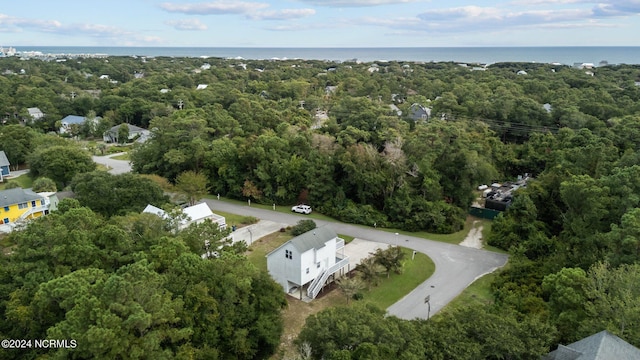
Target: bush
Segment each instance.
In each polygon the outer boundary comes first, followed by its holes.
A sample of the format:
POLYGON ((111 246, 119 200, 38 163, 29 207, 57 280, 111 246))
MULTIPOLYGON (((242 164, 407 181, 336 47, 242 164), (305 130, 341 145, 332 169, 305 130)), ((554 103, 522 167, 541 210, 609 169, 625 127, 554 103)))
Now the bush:
POLYGON ((57 190, 56 184, 52 179, 45 177, 40 177, 33 182, 32 186, 32 190, 35 192, 56 192, 57 190))
POLYGON ((316 228, 317 227, 316 223, 312 220, 300 220, 291 230, 291 232, 293 236, 297 236, 307 232, 316 228))
POLYGON ((11 180, 7 182, 4 188, 7 189, 19 188, 22 186, 16 181, 11 180))
POLYGON ((259 220, 258 218, 251 216, 243 216, 240 222, 242 224, 248 225, 257 223, 259 220))

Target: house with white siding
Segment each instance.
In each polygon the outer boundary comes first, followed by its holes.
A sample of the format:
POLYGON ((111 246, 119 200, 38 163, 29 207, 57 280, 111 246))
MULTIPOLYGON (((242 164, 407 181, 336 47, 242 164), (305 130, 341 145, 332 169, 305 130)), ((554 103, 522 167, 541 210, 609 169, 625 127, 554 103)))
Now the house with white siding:
MULTIPOLYGON (((198 224, 203 222, 207 219, 218 225, 218 227, 222 230, 226 229, 226 220, 224 216, 213 213, 206 203, 201 203, 184 208, 182 212, 185 216, 185 218, 181 220, 177 230, 183 230, 193 223, 198 224)), ((168 216, 164 210, 149 204, 143 209, 143 213, 149 213, 154 214, 164 219, 168 219, 168 216)))
POLYGON ((283 287, 284 291, 288 293, 297 289, 306 289, 306 295, 313 300, 330 278, 348 266, 349 258, 344 253, 345 240, 338 237, 334 230, 327 226, 323 226, 309 231, 290 240, 274 250, 267 255, 267 265, 268 271, 274 280, 283 287))

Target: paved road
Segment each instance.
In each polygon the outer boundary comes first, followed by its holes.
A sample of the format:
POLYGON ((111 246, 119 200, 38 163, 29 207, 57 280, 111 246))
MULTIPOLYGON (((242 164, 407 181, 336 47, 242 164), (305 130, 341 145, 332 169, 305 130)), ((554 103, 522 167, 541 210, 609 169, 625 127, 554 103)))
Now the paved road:
MULTIPOLYGON (((404 319, 425 318, 436 313, 457 296, 476 279, 501 267, 507 262, 507 255, 487 251, 423 239, 411 236, 399 235, 366 227, 348 224, 323 221, 313 219, 320 226, 330 223, 337 233, 389 244, 402 246, 416 250, 429 256, 434 262, 436 266, 435 274, 402 299, 388 308, 388 313, 404 319), (430 298, 430 313, 429 307, 424 300, 428 294, 430 298)), ((231 213, 251 216, 280 223, 295 224, 300 220, 307 218, 301 215, 289 214, 255 208, 244 205, 238 205, 210 199, 205 200, 214 211, 219 210, 231 213)))
POLYGON ((114 175, 126 173, 132 170, 130 162, 127 160, 120 160, 113 159, 111 158, 125 153, 116 153, 104 156, 92 156, 93 161, 99 164, 105 165, 111 169, 108 172, 114 175))

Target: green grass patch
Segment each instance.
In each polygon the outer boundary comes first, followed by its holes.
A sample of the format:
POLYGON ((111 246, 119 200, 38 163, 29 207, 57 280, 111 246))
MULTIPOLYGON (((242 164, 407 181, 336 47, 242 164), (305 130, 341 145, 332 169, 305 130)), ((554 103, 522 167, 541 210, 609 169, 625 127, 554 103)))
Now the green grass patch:
POLYGON ((411 259, 413 251, 411 249, 403 248, 405 255, 403 270, 402 274, 391 273, 388 279, 384 274, 379 285, 368 291, 363 291, 363 300, 374 304, 382 309, 385 309, 399 300, 406 295, 431 276, 435 270, 435 265, 431 259, 426 255, 418 252, 413 260, 411 259))
POLYGON ((267 271, 267 262, 266 255, 289 240, 294 237, 288 232, 275 232, 260 239, 252 244, 247 252, 247 257, 250 262, 260 270, 267 271))
POLYGON ((212 209, 214 213, 225 217, 225 220, 228 226, 237 225, 235 226, 249 225, 255 223, 256 218, 248 216, 233 214, 226 212, 216 210, 212 209))
MULTIPOLYGON (((16 182, 24 189, 33 187, 32 186, 33 181, 32 179, 28 174, 24 174, 14 178, 12 178, 7 181, 16 182)), ((4 189, 7 183, 3 182, 4 183, 0 183, 0 189, 4 189)))
POLYGON ((354 238, 355 237, 346 235, 340 234, 338 234, 338 237, 344 239, 346 245, 347 244, 354 240, 354 238))
POLYGON ((130 156, 129 153, 124 153, 126 154, 123 154, 111 157, 112 159, 119 160, 126 160, 126 161, 130 160, 130 156))
POLYGON ((131 150, 132 146, 130 145, 115 145, 111 146, 108 146, 106 150, 106 154, 112 154, 122 152, 127 152, 131 150))
POLYGON ((485 306, 493 304, 494 300, 492 291, 491 290, 491 285, 498 275, 498 271, 486 275, 476 280, 459 295, 442 309, 442 312, 453 311, 466 307, 479 305, 480 306, 485 306))

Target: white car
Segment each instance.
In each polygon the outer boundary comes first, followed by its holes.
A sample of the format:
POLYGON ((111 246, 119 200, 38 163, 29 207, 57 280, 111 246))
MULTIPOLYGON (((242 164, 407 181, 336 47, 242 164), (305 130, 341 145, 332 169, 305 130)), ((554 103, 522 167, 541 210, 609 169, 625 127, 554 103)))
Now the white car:
POLYGON ((296 205, 291 208, 291 211, 294 212, 304 214, 310 214, 312 211, 311 207, 307 205, 296 205))

